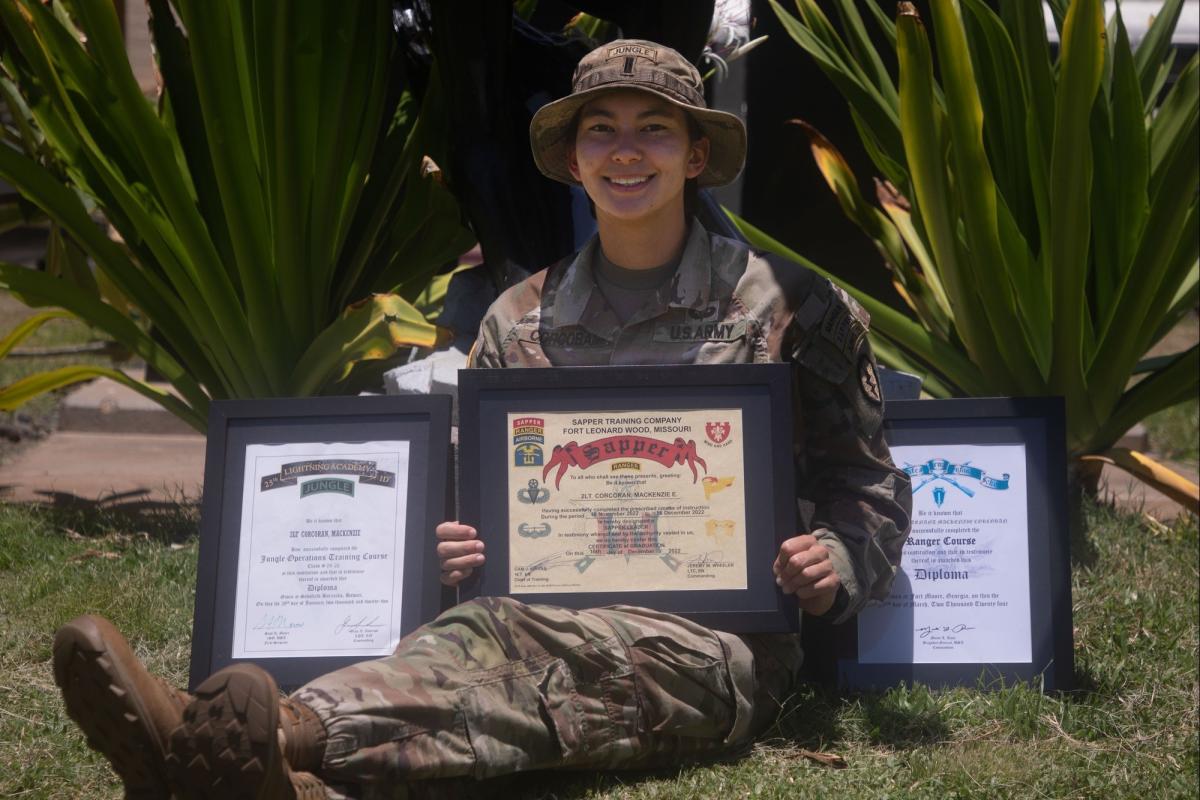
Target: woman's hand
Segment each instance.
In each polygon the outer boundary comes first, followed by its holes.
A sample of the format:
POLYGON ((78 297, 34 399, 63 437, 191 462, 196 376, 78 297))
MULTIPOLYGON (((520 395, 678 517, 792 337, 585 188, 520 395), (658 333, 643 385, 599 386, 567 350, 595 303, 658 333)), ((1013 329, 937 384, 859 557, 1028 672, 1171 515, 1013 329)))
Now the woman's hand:
POLYGON ((438 540, 437 549, 441 569, 440 580, 445 585, 456 586, 471 575, 475 569, 484 565, 484 543, 478 540, 476 529, 461 523, 448 521, 437 525, 436 534, 438 540))
POLYGON ((831 609, 841 583, 830 559, 829 551, 812 535, 805 534, 791 538, 782 543, 773 568, 777 583, 785 594, 795 594, 799 599, 801 610, 813 615, 820 615, 831 609))

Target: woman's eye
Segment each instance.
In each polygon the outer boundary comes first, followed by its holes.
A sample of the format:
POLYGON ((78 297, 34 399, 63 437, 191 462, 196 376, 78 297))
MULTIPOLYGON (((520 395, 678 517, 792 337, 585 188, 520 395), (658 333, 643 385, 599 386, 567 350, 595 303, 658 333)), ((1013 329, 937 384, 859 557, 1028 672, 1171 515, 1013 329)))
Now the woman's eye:
POLYGON ((611 126, 603 123, 596 123, 588 127, 588 131, 604 133, 609 132, 612 130, 611 126))

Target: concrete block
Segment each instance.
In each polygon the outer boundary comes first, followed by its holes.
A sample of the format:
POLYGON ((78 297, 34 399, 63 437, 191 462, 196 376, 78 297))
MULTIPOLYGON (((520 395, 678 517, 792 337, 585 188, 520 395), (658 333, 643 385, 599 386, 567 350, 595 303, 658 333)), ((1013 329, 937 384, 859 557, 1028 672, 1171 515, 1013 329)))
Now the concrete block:
MULTIPOLYGON (((159 404, 124 385, 106 378, 100 378, 77 388, 68 395, 60 408, 58 429, 65 431, 109 433, 166 434, 196 434, 195 430, 159 404)), ((165 383, 150 383, 153 388, 176 395, 171 386, 165 383)))
POLYGON ((384 383, 386 394, 391 395, 422 394, 447 394, 453 398, 452 424, 457 425, 457 401, 458 370, 467 367, 467 352, 455 347, 446 350, 438 351, 423 359, 395 368, 384 373, 384 383))

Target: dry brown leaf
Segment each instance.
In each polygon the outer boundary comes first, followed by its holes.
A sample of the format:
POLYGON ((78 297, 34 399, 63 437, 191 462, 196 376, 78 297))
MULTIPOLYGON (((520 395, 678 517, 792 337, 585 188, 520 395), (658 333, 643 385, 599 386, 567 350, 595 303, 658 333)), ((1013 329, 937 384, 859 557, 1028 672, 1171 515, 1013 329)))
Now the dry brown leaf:
POLYGON ((83 535, 72 529, 68 528, 62 528, 69 540, 81 540, 85 538, 83 535))
POLYGON ((842 756, 832 753, 827 753, 812 751, 805 749, 801 749, 797 752, 803 757, 815 762, 835 769, 839 769, 848 767, 848 763, 842 756))

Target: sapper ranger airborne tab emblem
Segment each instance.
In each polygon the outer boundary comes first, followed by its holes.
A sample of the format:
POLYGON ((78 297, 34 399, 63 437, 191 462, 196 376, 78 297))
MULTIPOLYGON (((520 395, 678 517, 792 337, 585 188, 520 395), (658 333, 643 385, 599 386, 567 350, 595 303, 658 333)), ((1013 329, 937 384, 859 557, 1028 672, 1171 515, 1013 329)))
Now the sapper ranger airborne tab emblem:
POLYGON ((543 465, 544 419, 536 417, 521 417, 512 421, 514 453, 514 466, 521 467, 535 467, 543 465))

